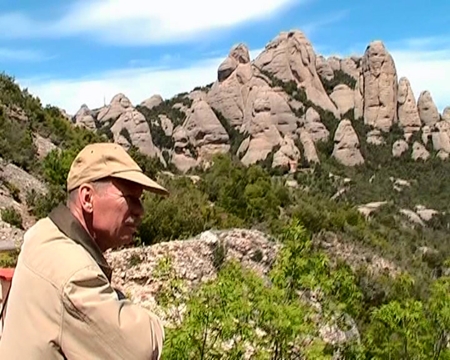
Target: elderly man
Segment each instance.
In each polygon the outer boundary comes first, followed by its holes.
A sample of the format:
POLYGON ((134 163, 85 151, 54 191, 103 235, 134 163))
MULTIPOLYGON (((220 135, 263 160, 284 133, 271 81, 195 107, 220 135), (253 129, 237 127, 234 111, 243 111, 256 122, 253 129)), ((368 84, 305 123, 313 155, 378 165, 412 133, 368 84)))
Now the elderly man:
POLYGON ((12 283, 6 310, 4 330, 0 342, 0 359, 10 360, 21 359, 45 360, 58 359, 104 359, 138 360, 160 359, 164 338, 163 326, 155 315, 123 298, 111 285, 111 270, 102 254, 106 250, 130 243, 143 215, 143 210, 140 198, 143 190, 167 195, 168 191, 145 175, 140 168, 120 145, 108 143, 99 143, 86 146, 76 157, 67 178, 68 205, 60 205, 50 213, 48 217, 40 220, 26 232, 12 283))

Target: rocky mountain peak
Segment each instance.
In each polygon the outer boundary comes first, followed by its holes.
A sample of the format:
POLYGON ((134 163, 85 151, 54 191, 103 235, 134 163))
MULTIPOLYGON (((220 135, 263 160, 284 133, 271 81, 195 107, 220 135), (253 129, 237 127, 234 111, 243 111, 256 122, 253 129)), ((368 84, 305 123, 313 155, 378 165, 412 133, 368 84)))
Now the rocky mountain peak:
POLYGON ((246 64, 250 62, 250 56, 248 46, 242 43, 239 43, 239 44, 233 47, 230 52, 229 56, 234 59, 239 63, 244 64, 246 64))
POLYGON ((383 42, 379 40, 375 40, 368 45, 362 59, 363 91, 364 104, 363 109, 364 122, 368 125, 385 132, 389 131, 394 123, 397 122, 397 111, 398 83, 396 67, 393 58, 387 50, 383 42))
POLYGON ((234 45, 217 69, 217 78, 211 85, 198 87, 188 93, 183 93, 166 100, 156 93, 134 107, 124 93, 116 94, 108 105, 93 111, 83 105, 74 117, 75 124, 102 133, 128 148, 133 145, 145 152, 159 157, 165 165, 170 163, 184 172, 202 164, 208 164, 212 154, 230 152, 238 156, 242 163, 248 165, 271 158, 271 166, 289 168, 303 159, 306 163, 319 162, 320 149, 325 145, 332 150, 336 159, 348 167, 364 163, 367 149, 363 145, 386 146, 386 134, 399 128, 402 133, 389 144, 391 156, 404 156, 405 152, 413 159, 428 159, 436 150, 442 160, 450 155, 450 130, 444 125, 450 122, 450 106, 440 115, 429 90, 423 90, 417 100, 409 80, 404 76, 398 79, 394 60, 382 40, 371 41, 361 55, 355 54, 343 58, 333 55, 326 58, 315 52, 312 44, 301 30, 282 31, 268 42, 262 51, 254 60, 250 59, 248 46, 242 42, 234 45))
POLYGON ((155 94, 149 98, 143 101, 142 101, 140 105, 145 107, 149 109, 150 110, 157 106, 161 104, 164 100, 161 95, 157 94, 155 94))

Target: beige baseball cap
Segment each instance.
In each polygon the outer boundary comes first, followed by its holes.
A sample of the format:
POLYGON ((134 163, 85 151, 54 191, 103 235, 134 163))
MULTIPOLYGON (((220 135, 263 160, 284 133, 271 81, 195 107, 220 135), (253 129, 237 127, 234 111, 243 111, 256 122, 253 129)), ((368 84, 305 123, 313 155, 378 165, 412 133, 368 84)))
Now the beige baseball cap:
POLYGON ((142 170, 138 165, 121 145, 114 143, 94 143, 86 146, 76 156, 71 166, 67 179, 67 190, 70 191, 85 183, 108 177, 113 177, 122 179, 137 183, 143 186, 145 190, 164 195, 170 194, 166 189, 144 174, 142 170))

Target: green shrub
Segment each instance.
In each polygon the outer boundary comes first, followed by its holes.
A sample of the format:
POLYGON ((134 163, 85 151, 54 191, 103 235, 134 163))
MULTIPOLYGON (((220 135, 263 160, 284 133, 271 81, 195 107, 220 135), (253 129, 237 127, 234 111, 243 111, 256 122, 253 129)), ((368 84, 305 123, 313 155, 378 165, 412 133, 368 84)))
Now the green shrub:
POLYGON ((23 229, 22 221, 22 217, 20 213, 13 207, 8 207, 6 208, 1 210, 1 217, 4 222, 9 223, 9 224, 18 228, 23 229))

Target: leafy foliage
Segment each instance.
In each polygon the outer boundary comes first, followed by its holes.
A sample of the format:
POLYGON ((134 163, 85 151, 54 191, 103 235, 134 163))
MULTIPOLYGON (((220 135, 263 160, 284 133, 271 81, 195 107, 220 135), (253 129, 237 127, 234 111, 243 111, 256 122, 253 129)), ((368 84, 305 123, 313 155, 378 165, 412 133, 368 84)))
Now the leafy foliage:
POLYGON ((327 93, 329 95, 331 94, 336 86, 340 84, 344 84, 348 86, 350 89, 354 90, 356 86, 356 79, 355 79, 350 75, 346 73, 341 70, 334 70, 333 77, 331 80, 322 79, 322 82, 327 93))
POLYGON ((20 213, 13 207, 6 207, 8 208, 1 209, 1 219, 5 222, 10 224, 20 229, 23 229, 22 221, 22 217, 20 213))

